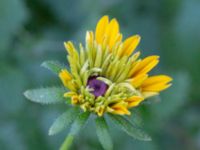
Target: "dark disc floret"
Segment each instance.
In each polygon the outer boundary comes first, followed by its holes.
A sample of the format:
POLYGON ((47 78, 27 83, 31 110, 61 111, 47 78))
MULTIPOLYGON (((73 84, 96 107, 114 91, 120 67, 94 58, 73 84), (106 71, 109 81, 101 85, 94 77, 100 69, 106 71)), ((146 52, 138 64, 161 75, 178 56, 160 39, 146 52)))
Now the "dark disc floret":
POLYGON ((99 77, 97 76, 92 76, 90 77, 89 77, 87 85, 92 89, 91 93, 96 97, 103 96, 106 92, 108 88, 108 85, 104 82, 100 80, 96 79, 99 77))

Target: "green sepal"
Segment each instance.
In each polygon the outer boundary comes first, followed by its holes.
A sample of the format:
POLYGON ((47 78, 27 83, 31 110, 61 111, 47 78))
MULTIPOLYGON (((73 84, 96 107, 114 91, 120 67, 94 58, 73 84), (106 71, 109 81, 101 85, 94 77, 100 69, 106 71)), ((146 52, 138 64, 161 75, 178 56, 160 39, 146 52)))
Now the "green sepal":
POLYGON ((109 114, 109 118, 111 118, 111 119, 116 126, 123 130, 125 132, 132 137, 139 140, 146 141, 151 141, 151 137, 146 133, 134 125, 133 122, 132 122, 126 118, 122 116, 117 115, 109 114))
POLYGON ((79 112, 79 108, 75 107, 73 107, 69 109, 64 113, 57 118, 52 125, 49 130, 49 135, 54 135, 60 132, 69 126, 75 119, 78 115, 80 111, 79 112))
POLYGON ((62 69, 66 69, 66 65, 65 67, 62 63, 61 65, 58 61, 46 61, 42 63, 41 66, 48 69, 49 70, 56 74, 59 74, 62 69))
POLYGON ((102 146, 105 150, 111 150, 113 149, 113 145, 112 140, 109 133, 108 126, 104 118, 105 117, 97 117, 95 121, 96 125, 96 129, 97 135, 102 146))
POLYGON ((51 104, 63 102, 66 100, 63 95, 66 91, 66 89, 59 87, 50 87, 48 88, 43 88, 28 90, 24 92, 24 96, 31 101, 38 103, 45 104, 51 104))

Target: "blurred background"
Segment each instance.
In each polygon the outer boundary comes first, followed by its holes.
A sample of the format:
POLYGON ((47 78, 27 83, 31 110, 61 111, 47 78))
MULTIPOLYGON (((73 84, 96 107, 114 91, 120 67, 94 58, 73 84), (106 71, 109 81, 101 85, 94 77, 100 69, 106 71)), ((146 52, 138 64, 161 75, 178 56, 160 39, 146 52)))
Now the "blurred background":
MULTIPOLYGON (((115 150, 196 150, 200 149, 200 38, 200 0, 89 0, 0 0, 0 150, 56 150, 63 141, 68 132, 67 130, 55 136, 48 136, 48 129, 53 122, 61 113, 65 111, 66 106, 56 105, 44 106, 30 102, 24 98, 23 93, 27 88, 47 87, 61 84, 58 78, 45 69, 40 67, 41 63, 46 60, 58 60, 63 63, 66 63, 66 52, 63 46, 63 41, 68 40, 73 40, 77 44, 84 41, 86 30, 94 30, 96 22, 101 16, 106 15, 117 18, 121 26, 121 30, 125 37, 135 34, 139 34, 143 37, 138 50, 142 50, 142 57, 149 55, 156 54, 161 56, 161 61, 158 67, 152 73, 164 73, 174 77, 173 86, 167 90, 161 93, 160 97, 157 97, 148 101, 139 107, 133 110, 132 118, 137 124, 142 126, 152 137, 152 142, 145 142, 134 140, 122 132, 111 125, 111 135, 114 141, 115 150)), ((75 150, 102 150, 95 133, 94 123, 90 120, 89 124, 76 139, 72 149, 75 150)))

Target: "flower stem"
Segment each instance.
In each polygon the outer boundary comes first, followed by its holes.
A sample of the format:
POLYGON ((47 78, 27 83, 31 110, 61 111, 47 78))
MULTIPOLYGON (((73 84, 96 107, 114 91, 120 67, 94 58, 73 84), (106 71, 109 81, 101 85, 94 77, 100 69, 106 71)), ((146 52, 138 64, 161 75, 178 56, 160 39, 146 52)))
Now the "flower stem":
POLYGON ((65 140, 61 146, 59 150, 69 150, 69 149, 72 144, 74 137, 73 135, 68 135, 65 139, 65 140))

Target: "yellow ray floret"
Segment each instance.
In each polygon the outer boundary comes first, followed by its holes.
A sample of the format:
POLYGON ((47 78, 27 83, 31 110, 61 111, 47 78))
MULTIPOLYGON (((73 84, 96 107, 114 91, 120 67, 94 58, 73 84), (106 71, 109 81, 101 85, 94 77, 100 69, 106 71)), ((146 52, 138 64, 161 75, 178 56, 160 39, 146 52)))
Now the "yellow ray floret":
POLYGON ((112 45, 113 47, 116 42, 116 39, 119 33, 119 25, 116 19, 112 19, 109 24, 106 30, 105 37, 108 43, 110 49, 111 51, 112 45))
POLYGON ((127 107, 128 106, 126 102, 122 101, 117 103, 112 106, 111 107, 111 112, 115 114, 123 115, 127 114, 125 115, 130 115, 131 114, 127 107))
POLYGON ((109 17, 107 16, 103 16, 99 21, 97 24, 96 28, 95 37, 98 44, 102 44, 103 42, 104 35, 106 31, 106 29, 109 23, 109 17))
POLYGON ((110 51, 112 51, 113 46, 118 42, 121 41, 122 37, 122 33, 121 35, 120 32, 119 25, 116 19, 115 18, 113 19, 109 22, 109 20, 108 16, 103 16, 99 21, 97 24, 96 28, 95 37, 97 44, 103 45, 103 43, 107 45, 108 46, 110 51))
MULTIPOLYGON (((122 34, 120 32, 120 28, 118 22, 115 18, 110 21, 108 16, 103 16, 99 21, 97 24, 96 28, 95 37, 97 44, 103 45, 103 43, 107 45, 108 46, 110 51, 112 51, 113 46, 119 42, 121 42, 122 38, 122 34)), ((140 41, 140 37, 139 35, 135 35, 126 39, 123 44, 123 48, 118 52, 118 54, 120 57, 125 55, 130 56, 134 50, 135 50, 138 45, 140 41)))
POLYGON ((158 92, 150 92, 144 91, 143 90, 142 95, 144 98, 144 99, 155 96, 159 94, 158 92))
POLYGON ((131 76, 133 77, 139 74, 145 74, 152 70, 158 63, 159 62, 158 58, 159 60, 159 56, 149 56, 145 58, 141 61, 139 62, 138 63, 131 71, 130 71, 132 75, 131 76))
POLYGON ((144 81, 145 80, 149 77, 148 76, 147 74, 140 74, 135 77, 129 80, 129 81, 131 84, 132 85, 136 88, 138 88, 140 85, 141 87, 141 85, 144 81))
POLYGON ((164 75, 156 75, 158 76, 153 76, 146 79, 143 83, 141 87, 142 91, 160 92, 161 91, 171 86, 172 85, 168 83, 173 80, 172 79, 172 78, 168 76, 164 75))
POLYGON ((124 101, 128 102, 128 106, 129 108, 132 107, 138 106, 140 103, 141 102, 145 99, 144 98, 140 96, 133 96, 129 98, 124 101))
POLYGON ((140 41, 141 37, 139 35, 135 35, 133 36, 132 36, 126 39, 123 44, 123 48, 121 49, 118 55, 121 56, 126 56, 124 55, 129 56, 134 52, 134 51, 138 45, 140 41))
POLYGON ((66 86, 68 85, 68 83, 72 78, 70 74, 66 69, 62 69, 60 73, 59 72, 59 76, 63 84, 66 86))

